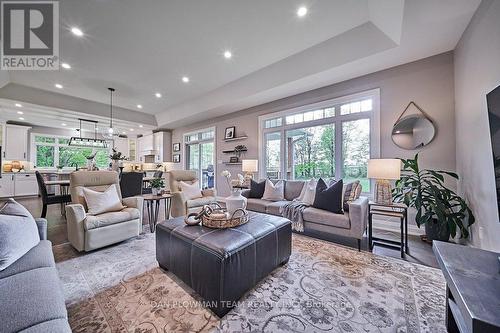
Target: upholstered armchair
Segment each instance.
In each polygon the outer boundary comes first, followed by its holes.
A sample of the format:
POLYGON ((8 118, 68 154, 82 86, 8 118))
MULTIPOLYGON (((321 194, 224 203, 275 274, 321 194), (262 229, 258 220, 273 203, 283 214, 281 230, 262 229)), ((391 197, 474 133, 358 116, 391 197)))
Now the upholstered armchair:
POLYGON ((185 170, 171 170, 169 173, 169 180, 170 190, 172 197, 171 213, 172 217, 184 216, 192 212, 198 212, 204 205, 216 202, 216 189, 206 189, 201 191, 202 198, 188 200, 183 193, 179 185, 181 181, 191 184, 197 181, 196 172, 185 170))
POLYGON ((71 174, 70 179, 70 188, 72 203, 66 206, 67 229, 69 242, 79 251, 89 251, 116 243, 139 235, 141 230, 143 213, 143 197, 134 197, 122 198, 120 188, 118 173, 114 171, 76 171, 71 174), (95 191, 103 192, 111 186, 114 183, 122 204, 126 207, 119 211, 108 212, 97 215, 88 214, 88 208, 83 193, 83 188, 87 188, 95 191))

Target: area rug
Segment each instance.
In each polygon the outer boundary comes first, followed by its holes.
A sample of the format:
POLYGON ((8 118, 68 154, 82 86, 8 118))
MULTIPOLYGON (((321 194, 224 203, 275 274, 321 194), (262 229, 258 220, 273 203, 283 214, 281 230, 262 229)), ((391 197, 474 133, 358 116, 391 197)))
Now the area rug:
POLYGON ((170 273, 159 268, 155 259, 155 240, 153 234, 147 234, 114 246, 86 254, 79 254, 66 244, 53 247, 65 294, 70 324, 74 332, 329 332, 447 332, 444 325, 445 303, 445 282, 439 270, 391 258, 356 251, 339 245, 294 234, 292 255, 288 264, 277 269, 242 298, 237 307, 221 319, 205 308, 202 302, 192 290, 170 273))

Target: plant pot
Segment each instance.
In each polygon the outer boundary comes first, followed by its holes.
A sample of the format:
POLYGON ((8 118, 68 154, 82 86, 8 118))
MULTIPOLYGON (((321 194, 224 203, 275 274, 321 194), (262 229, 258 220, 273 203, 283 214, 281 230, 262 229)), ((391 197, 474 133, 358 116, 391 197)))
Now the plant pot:
POLYGON ((242 196, 241 194, 241 190, 237 189, 232 191, 231 195, 226 198, 225 197, 226 204, 226 208, 230 216, 239 208, 244 209, 246 209, 247 202, 247 198, 242 196))
POLYGON ((160 188, 152 188, 151 191, 152 191, 152 195, 158 195, 160 190, 160 188))
POLYGON ((428 241, 429 240, 445 241, 446 242, 449 240, 450 236, 450 231, 447 223, 440 223, 435 219, 431 222, 425 223, 425 230, 428 241))

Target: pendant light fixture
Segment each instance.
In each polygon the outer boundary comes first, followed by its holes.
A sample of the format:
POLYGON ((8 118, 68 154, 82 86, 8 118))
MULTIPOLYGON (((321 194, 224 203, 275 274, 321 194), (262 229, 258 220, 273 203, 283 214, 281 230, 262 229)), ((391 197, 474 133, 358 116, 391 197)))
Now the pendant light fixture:
POLYGON ((70 146, 85 147, 106 148, 109 146, 105 140, 97 138, 97 121, 93 120, 83 119, 79 118, 79 124, 80 122, 79 131, 79 136, 71 137, 68 145, 70 146), (93 123, 94 129, 94 138, 88 138, 82 137, 82 122, 86 122, 93 123))
POLYGON ((113 121, 113 94, 115 91, 115 89, 110 87, 108 89, 110 92, 110 125, 107 131, 108 132, 103 135, 108 138, 112 139, 114 134, 113 121))

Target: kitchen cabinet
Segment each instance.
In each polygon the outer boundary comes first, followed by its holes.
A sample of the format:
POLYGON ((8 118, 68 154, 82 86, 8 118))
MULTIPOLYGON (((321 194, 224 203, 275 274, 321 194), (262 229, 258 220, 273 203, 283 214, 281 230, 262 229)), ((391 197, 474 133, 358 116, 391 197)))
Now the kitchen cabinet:
POLYGON ((172 144, 171 139, 171 133, 169 132, 162 131, 160 132, 153 133, 154 139, 155 162, 158 163, 167 162, 171 162, 171 158, 172 154, 171 148, 172 144))
POLYGON ((129 161, 137 161, 137 139, 128 138, 128 145, 129 161))
POLYGON ((28 132, 30 127, 6 124, 4 128, 4 140, 2 148, 3 152, 3 160, 13 160, 26 161, 28 158, 28 132))
POLYGON ((18 173, 14 175, 14 196, 29 196, 38 195, 38 186, 35 173, 18 173))
POLYGON ((2 176, 0 179, 0 197, 13 197, 14 195, 14 175, 8 174, 2 174, 2 176))
POLYGON ((129 139, 125 138, 115 137, 117 138, 114 138, 113 147, 117 152, 121 152, 123 156, 124 155, 128 157, 128 140, 129 139))

